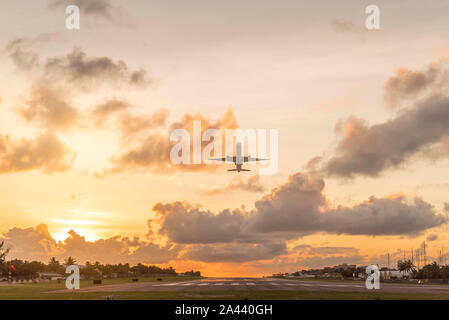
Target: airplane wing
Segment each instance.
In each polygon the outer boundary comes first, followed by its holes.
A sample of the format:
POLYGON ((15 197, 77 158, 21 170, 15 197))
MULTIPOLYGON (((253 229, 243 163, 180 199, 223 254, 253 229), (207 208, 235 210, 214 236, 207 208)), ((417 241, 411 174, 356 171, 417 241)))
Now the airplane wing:
POLYGON ((208 160, 222 161, 226 161, 226 158, 209 158, 208 160))
POLYGON ((248 157, 244 157, 244 160, 242 161, 247 162, 251 162, 260 161, 271 160, 268 158, 254 158, 250 156, 248 157))

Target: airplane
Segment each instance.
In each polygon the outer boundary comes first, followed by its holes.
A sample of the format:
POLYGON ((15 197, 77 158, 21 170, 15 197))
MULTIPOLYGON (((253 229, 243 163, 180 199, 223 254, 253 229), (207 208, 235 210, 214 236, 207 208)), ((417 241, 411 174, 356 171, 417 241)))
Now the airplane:
POLYGON ((235 171, 239 173, 242 171, 252 171, 248 169, 243 169, 242 166, 244 162, 254 162, 259 161, 270 160, 271 159, 258 158, 254 158, 250 156, 243 156, 242 153, 242 146, 240 142, 236 142, 236 156, 228 156, 221 158, 209 158, 209 160, 221 161, 228 162, 233 162, 237 168, 233 169, 229 169, 226 171, 235 171))

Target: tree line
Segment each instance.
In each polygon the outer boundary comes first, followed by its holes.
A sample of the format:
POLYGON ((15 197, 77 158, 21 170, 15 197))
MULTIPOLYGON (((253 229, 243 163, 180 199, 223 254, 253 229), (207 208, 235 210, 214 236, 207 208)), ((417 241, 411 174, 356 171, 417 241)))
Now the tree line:
MULTIPOLYGON (((64 276, 65 272, 66 266, 78 264, 74 257, 69 257, 62 262, 58 261, 54 256, 46 264, 38 261, 28 261, 17 259, 6 261, 6 257, 9 251, 4 246, 4 242, 0 242, 0 276, 7 277, 9 270, 9 266, 14 266, 13 277, 31 279, 38 277, 38 273, 56 273, 64 276)), ((118 276, 116 277, 137 276, 166 275, 172 275, 174 276, 178 274, 171 266, 167 268, 163 268, 153 265, 145 265, 141 263, 132 266, 128 263, 122 264, 102 264, 99 262, 91 262, 87 261, 80 269, 80 274, 86 278, 109 277, 118 276)), ((184 274, 194 276, 201 276, 200 271, 192 271, 184 272, 184 274)))
MULTIPOLYGON (((410 276, 416 279, 449 279, 449 265, 439 265, 436 261, 428 264, 419 269, 414 265, 413 261, 409 259, 409 260, 398 261, 397 265, 397 269, 389 269, 385 267, 381 268, 380 271, 390 271, 397 270, 402 272, 404 277, 410 276)), ((344 264, 339 266, 327 267, 320 269, 301 270, 294 273, 291 275, 298 276, 302 274, 306 274, 318 276, 322 276, 325 274, 337 274, 344 278, 352 278, 353 276, 364 275, 366 268, 365 266, 356 267, 355 265, 348 265, 344 264)))

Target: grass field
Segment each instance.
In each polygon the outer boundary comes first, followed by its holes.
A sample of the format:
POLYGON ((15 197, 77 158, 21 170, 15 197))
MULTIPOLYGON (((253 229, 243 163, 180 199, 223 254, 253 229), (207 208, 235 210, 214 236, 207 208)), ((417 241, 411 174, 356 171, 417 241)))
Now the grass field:
MULTIPOLYGON (((132 292, 86 292, 48 293, 51 291, 65 289, 64 282, 59 283, 54 281, 34 284, 22 284, 10 286, 6 285, 0 286, 0 300, 71 300, 104 300, 109 296, 113 296, 115 300, 125 300, 129 299, 144 300, 159 300, 164 299, 173 300, 203 300, 201 299, 213 300, 217 299, 224 300, 253 300, 257 299, 264 300, 326 300, 330 299, 347 300, 385 300, 408 299, 439 299, 449 300, 449 294, 418 294, 375 292, 347 292, 325 291, 287 291, 277 290, 255 291, 182 291, 132 292)), ((103 285, 130 283, 131 279, 110 279, 108 280, 103 280, 103 285)), ((164 277, 162 281, 186 281, 199 279, 195 277, 164 277)), ((92 286, 92 281, 82 280, 81 287, 85 287, 92 286)), ((156 281, 156 278, 140 278, 139 281, 156 281)))

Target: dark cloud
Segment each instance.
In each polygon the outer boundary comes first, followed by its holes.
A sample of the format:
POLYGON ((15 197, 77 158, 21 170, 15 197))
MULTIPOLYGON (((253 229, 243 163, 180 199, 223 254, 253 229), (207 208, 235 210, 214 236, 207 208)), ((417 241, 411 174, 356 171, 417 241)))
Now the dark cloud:
POLYGON ((335 266, 340 265, 344 263, 349 264, 354 264, 358 265, 363 264, 367 264, 367 257, 363 255, 342 255, 320 256, 310 256, 302 258, 298 260, 298 265, 309 268, 321 268, 331 266, 335 266))
POLYGON ((443 66, 439 64, 431 64, 427 69, 422 71, 418 70, 417 71, 401 68, 396 73, 396 74, 387 81, 384 88, 384 96, 387 106, 392 109, 400 108, 402 102, 411 99, 415 98, 424 92, 428 89, 434 89, 441 86, 446 82, 447 84, 447 72, 443 71, 443 66))
MULTIPOLYGON (((439 96, 432 96, 420 102, 413 108, 403 111, 394 118, 386 122, 371 126, 361 119, 352 117, 338 124, 336 130, 341 137, 336 148, 335 153, 324 165, 323 170, 331 175, 345 177, 352 177, 357 174, 369 176, 376 176, 384 170, 399 167, 412 157, 431 145, 439 143, 449 137, 449 97, 439 96)), ((430 157, 425 153, 420 155, 426 157, 430 157)))
POLYGON ((444 205, 444 211, 449 212, 449 203, 445 202, 444 205))
POLYGON ((56 37, 54 34, 43 34, 38 37, 32 39, 22 38, 15 39, 9 42, 4 49, 14 64, 20 69, 26 71, 33 71, 40 82, 57 83, 60 87, 64 84, 74 90, 74 85, 85 90, 97 90, 100 84, 126 84, 139 87, 144 87, 150 84, 152 80, 144 69, 131 70, 125 62, 121 60, 116 61, 107 56, 99 57, 90 57, 84 51, 79 48, 75 48, 65 56, 60 56, 50 57, 41 65, 39 61, 39 56, 32 48, 34 44, 38 43, 47 42, 56 37))
POLYGON ((256 192, 261 192, 265 191, 265 187, 260 183, 260 177, 257 175, 248 178, 246 181, 239 177, 236 178, 223 187, 219 187, 211 188, 203 193, 207 195, 212 195, 223 194, 235 191, 256 192))
POLYGON ((408 200, 403 197, 377 198, 373 197, 366 201, 352 207, 342 207, 330 208, 323 193, 324 182, 320 177, 299 173, 290 176, 286 183, 274 189, 267 195, 255 202, 255 209, 250 212, 246 212, 239 209, 232 210, 226 209, 218 213, 214 213, 186 203, 179 202, 164 204, 159 203, 152 207, 157 216, 151 223, 160 225, 159 234, 166 237, 172 242, 189 244, 196 243, 214 243, 235 242, 260 243, 266 239, 290 239, 309 234, 323 232, 333 234, 364 235, 416 235, 426 230, 440 225, 447 222, 446 218, 436 213, 431 205, 418 198, 408 200))
POLYGON ((414 157, 435 160, 449 155, 449 97, 446 93, 449 77, 445 63, 441 62, 432 64, 423 71, 412 71, 405 69, 400 69, 397 74, 389 79, 385 86, 385 99, 391 108, 398 108, 402 101, 413 101, 407 108, 401 108, 392 119, 375 125, 370 125, 364 120, 353 117, 338 122, 335 129, 338 139, 335 150, 327 156, 313 158, 308 165, 309 169, 326 173, 332 176, 351 178, 356 175, 377 176, 383 171, 389 169, 399 168, 414 157))
POLYGON ((49 8, 62 7, 66 7, 70 5, 75 5, 79 7, 80 11, 87 14, 98 15, 103 15, 109 17, 110 11, 113 7, 110 0, 51 0, 49 4, 49 8))
POLYGON ((38 62, 39 56, 30 49, 32 41, 22 38, 12 40, 8 43, 4 50, 15 65, 19 70, 27 71, 31 71, 33 69, 38 66, 38 62))
POLYGON ((325 214, 325 220, 323 231, 326 231, 339 234, 366 235, 401 235, 399 234, 410 235, 417 234, 423 231, 447 222, 447 219, 442 216, 435 213, 433 206, 419 198, 414 198, 411 202, 407 202, 403 197, 389 198, 378 198, 372 197, 367 201, 350 208, 346 208, 340 207, 325 214))
POLYGON ((275 257, 287 253, 285 242, 272 242, 270 243, 257 244, 239 243, 225 243, 210 245, 199 245, 191 246, 182 257, 182 258, 207 262, 244 262, 258 260, 269 260, 275 257))
POLYGON ((0 136, 0 173, 5 173, 18 172, 32 170, 40 170, 46 173, 62 172, 68 170, 71 166, 75 155, 69 151, 68 147, 59 140, 57 136, 51 133, 45 133, 32 140, 23 139, 19 140, 13 140, 7 136, 0 136))
POLYGON ((426 240, 430 242, 432 241, 436 241, 438 239, 438 235, 436 234, 431 234, 427 236, 426 239, 426 240))
POLYGON ((52 80, 60 80, 61 77, 69 83, 78 85, 87 90, 93 89, 92 86, 97 87, 101 83, 127 83, 130 85, 145 86, 151 83, 151 80, 143 69, 134 71, 130 70, 126 63, 121 60, 115 61, 108 57, 88 57, 86 53, 76 47, 72 52, 64 56, 49 58, 45 64, 43 74, 45 78, 52 80))
POLYGON ((358 249, 351 247, 334 247, 330 246, 322 247, 315 247, 308 245, 299 245, 292 249, 292 251, 302 255, 306 255, 310 256, 313 255, 324 256, 340 254, 352 255, 353 254, 358 254, 358 249))
POLYGON ((37 36, 32 38, 19 38, 9 41, 2 51, 7 54, 16 67, 21 71, 29 72, 34 70, 39 67, 39 56, 34 50, 37 46, 41 45, 45 45, 61 37, 56 33, 42 33, 37 36))
POLYGON ((195 243, 206 243, 228 242, 242 237, 241 233, 242 225, 245 219, 244 215, 237 209, 233 211, 227 209, 216 214, 210 211, 204 211, 187 203, 177 202, 165 204, 159 203, 154 206, 152 210, 156 212, 157 216, 153 223, 158 223, 160 226, 159 234, 167 237, 172 241, 178 243, 190 244, 195 243))

